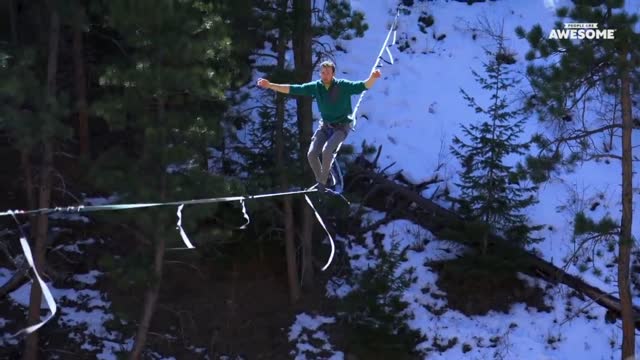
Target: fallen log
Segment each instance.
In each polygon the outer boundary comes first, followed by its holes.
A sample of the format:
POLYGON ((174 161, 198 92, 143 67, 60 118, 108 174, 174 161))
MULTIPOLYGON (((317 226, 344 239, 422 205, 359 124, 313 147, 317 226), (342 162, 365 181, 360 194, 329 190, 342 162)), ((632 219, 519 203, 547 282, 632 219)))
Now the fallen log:
MULTIPOLYGON (((391 180, 382 174, 374 171, 375 166, 360 157, 351 166, 345 177, 345 191, 357 193, 361 193, 365 190, 376 189, 374 194, 369 192, 367 197, 362 200, 364 205, 380 211, 389 211, 398 207, 405 207, 404 216, 432 232, 436 236, 442 235, 449 229, 463 231, 468 225, 461 217, 454 212, 443 207, 426 198, 405 185, 391 180)), ((494 248, 500 248, 516 254, 522 273, 539 278, 554 284, 563 284, 586 296, 607 309, 606 321, 610 322, 613 317, 620 318, 621 310, 620 300, 596 287, 589 284, 578 277, 568 273, 549 262, 523 249, 515 247, 500 237, 492 235, 490 245, 494 248)), ((634 307, 636 328, 640 330, 640 308, 634 307)), ((474 242, 465 242, 465 245, 480 246, 480 241, 474 242)))
POLYGON ((28 276, 28 269, 24 269, 15 272, 10 279, 0 286, 0 300, 6 296, 19 288, 30 280, 28 276))

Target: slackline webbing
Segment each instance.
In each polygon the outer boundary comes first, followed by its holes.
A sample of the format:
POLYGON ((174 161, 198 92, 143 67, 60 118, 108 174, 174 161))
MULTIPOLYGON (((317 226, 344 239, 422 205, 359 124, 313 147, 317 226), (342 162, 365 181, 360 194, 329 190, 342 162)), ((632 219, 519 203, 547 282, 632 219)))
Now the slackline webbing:
POLYGON ((0 216, 19 215, 26 215, 42 213, 47 214, 59 212, 77 212, 112 211, 163 206, 172 206, 213 203, 249 200, 270 197, 274 197, 308 193, 318 191, 314 189, 302 190, 286 192, 253 195, 211 198, 199 199, 180 201, 156 203, 142 203, 122 204, 104 205, 82 206, 84 205, 77 206, 48 208, 29 210, 11 210, 0 212, 0 216))
MULTIPOLYGON (((371 70, 371 74, 378 66, 380 61, 384 60, 382 56, 386 49, 386 51, 390 59, 391 60, 385 62, 392 64, 394 63, 393 57, 389 48, 395 44, 396 40, 396 32, 397 22, 399 15, 400 9, 398 8, 393 22, 391 26, 384 42, 377 57, 371 70), (393 39, 389 45, 389 40, 393 32, 393 39)), ((354 131, 356 126, 357 120, 357 113, 358 109, 366 91, 366 90, 361 93, 359 98, 357 102, 351 115, 351 126, 354 131)))
POLYGON ((154 207, 178 205, 177 214, 177 228, 187 249, 194 249, 195 247, 190 241, 182 226, 182 211, 185 205, 238 201, 241 203, 243 216, 246 221, 239 229, 244 229, 251 222, 246 210, 245 201, 247 200, 291 195, 304 194, 307 202, 314 212, 316 217, 328 236, 331 247, 331 253, 326 265, 322 268, 323 272, 329 267, 335 252, 335 244, 320 215, 313 205, 307 194, 318 191, 315 186, 309 189, 294 191, 253 195, 212 198, 181 201, 154 203, 139 203, 104 205, 59 207, 30 210, 8 210, 0 213, 0 217, 5 216, 11 216, 15 221, 20 232, 20 242, 25 258, 35 274, 36 279, 42 290, 46 302, 51 312, 41 321, 17 332, 14 336, 27 335, 36 331, 47 323, 57 313, 57 306, 50 290, 42 279, 38 270, 35 265, 34 259, 26 236, 18 219, 17 215, 47 214, 56 213, 73 213, 107 211, 116 211, 154 207))

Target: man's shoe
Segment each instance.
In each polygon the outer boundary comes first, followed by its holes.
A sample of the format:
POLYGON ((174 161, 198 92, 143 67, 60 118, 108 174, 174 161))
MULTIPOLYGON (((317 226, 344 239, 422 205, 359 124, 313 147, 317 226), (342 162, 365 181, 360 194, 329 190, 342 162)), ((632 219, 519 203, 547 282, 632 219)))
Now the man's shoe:
POLYGON ((327 192, 327 188, 326 185, 318 182, 316 185, 317 191, 322 193, 326 193, 327 192))

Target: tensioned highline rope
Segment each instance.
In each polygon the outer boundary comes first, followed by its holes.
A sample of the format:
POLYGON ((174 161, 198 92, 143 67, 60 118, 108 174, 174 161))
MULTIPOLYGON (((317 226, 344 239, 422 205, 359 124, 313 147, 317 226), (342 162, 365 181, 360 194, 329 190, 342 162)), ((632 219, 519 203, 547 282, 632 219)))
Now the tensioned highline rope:
MULTIPOLYGON (((389 49, 389 48, 395 44, 396 40, 396 30, 397 22, 399 15, 400 9, 398 8, 393 22, 389 30, 389 31, 371 70, 372 73, 378 66, 380 60, 383 60, 382 56, 386 48, 386 51, 390 59, 390 63, 393 64, 394 62, 393 57, 389 49), (391 43, 392 44, 388 44, 390 36, 393 32, 393 39, 391 43)), ((357 113, 358 109, 366 91, 366 90, 361 93, 359 98, 357 102, 351 115, 352 121, 351 126, 354 130, 357 122, 357 113)))
POLYGON ((41 288, 46 302, 51 312, 45 319, 40 322, 18 331, 14 336, 33 333, 46 324, 57 313, 57 306, 50 290, 42 279, 38 270, 35 265, 34 259, 25 234, 17 217, 19 215, 62 213, 72 213, 106 211, 117 211, 143 208, 178 205, 177 215, 178 217, 177 228, 183 241, 188 249, 195 248, 188 238, 182 226, 182 210, 185 204, 203 204, 236 201, 240 201, 244 218, 247 222, 239 228, 245 229, 250 221, 245 205, 245 200, 292 195, 303 194, 329 238, 331 245, 331 254, 326 264, 322 269, 323 271, 327 269, 332 261, 335 250, 333 239, 307 194, 319 191, 313 187, 305 190, 253 195, 224 197, 153 203, 139 203, 106 205, 58 207, 29 210, 8 210, 0 213, 0 217, 5 216, 11 216, 17 224, 20 232, 20 242, 25 258, 32 269, 41 288))
POLYGON ((48 214, 58 212, 79 212, 110 211, 152 207, 184 205, 215 203, 220 202, 239 201, 270 197, 274 197, 308 193, 318 191, 315 189, 308 189, 295 191, 254 195, 238 196, 200 199, 189 200, 157 203, 140 203, 124 204, 102 205, 84 206, 82 205, 78 206, 47 208, 28 210, 12 210, 0 212, 0 216, 19 215, 25 215, 43 213, 48 214))

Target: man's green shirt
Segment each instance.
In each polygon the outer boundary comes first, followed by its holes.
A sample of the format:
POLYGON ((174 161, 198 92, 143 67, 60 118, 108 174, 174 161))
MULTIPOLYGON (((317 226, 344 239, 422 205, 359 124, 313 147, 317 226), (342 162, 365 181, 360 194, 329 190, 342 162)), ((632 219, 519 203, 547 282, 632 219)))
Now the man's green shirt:
POLYGON ((366 90, 365 81, 352 81, 344 79, 338 79, 334 78, 329 88, 325 87, 321 80, 314 81, 297 85, 290 85, 290 89, 289 93, 292 95, 298 95, 311 96, 315 98, 320 113, 324 122, 331 124, 345 124, 351 122, 350 116, 352 112, 351 96, 359 94, 366 90))

